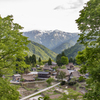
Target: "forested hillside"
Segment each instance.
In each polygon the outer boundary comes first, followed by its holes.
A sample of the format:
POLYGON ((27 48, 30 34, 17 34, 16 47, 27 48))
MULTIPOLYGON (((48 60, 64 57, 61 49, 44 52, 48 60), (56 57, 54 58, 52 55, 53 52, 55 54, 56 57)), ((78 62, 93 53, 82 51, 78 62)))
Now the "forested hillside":
POLYGON ((31 41, 32 42, 28 44, 29 52, 28 54, 30 55, 35 54, 37 58, 41 57, 43 59, 41 60, 45 60, 49 59, 49 57, 54 60, 55 59, 57 54, 54 52, 50 50, 44 46, 35 42, 31 41))
POLYGON ((69 57, 75 58, 78 53, 78 51, 82 51, 85 47, 81 44, 77 43, 75 45, 69 48, 64 50, 65 55, 69 58, 71 58, 69 57))
POLYGON ((64 43, 63 43, 57 47, 51 50, 57 53, 60 53, 66 49, 70 48, 70 47, 75 45, 79 37, 80 36, 76 36, 68 40, 64 43))

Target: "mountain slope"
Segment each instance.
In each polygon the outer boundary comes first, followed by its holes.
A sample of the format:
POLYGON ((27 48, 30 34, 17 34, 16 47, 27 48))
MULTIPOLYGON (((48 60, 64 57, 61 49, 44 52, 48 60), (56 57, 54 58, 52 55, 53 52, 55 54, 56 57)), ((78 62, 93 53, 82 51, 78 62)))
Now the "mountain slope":
POLYGON ((85 47, 81 44, 77 43, 75 45, 69 48, 64 50, 65 55, 69 58, 71 57, 75 58, 78 53, 78 51, 82 51, 85 47))
POLYGON ((49 57, 54 60, 57 54, 50 50, 44 46, 35 42, 31 41, 32 42, 28 44, 29 52, 28 54, 30 55, 35 54, 37 58, 41 57, 43 61, 44 60, 48 60, 49 58, 49 57))
POLYGON ((23 32, 23 35, 30 38, 28 39, 31 40, 43 45, 48 48, 52 50, 53 49, 62 44, 63 43, 64 43, 68 40, 77 36, 78 36, 78 33, 70 33, 57 30, 51 31, 47 31, 33 30, 34 31, 23 32))
POLYGON ((72 38, 68 40, 66 41, 68 42, 63 43, 59 46, 51 50, 57 53, 60 53, 66 49, 70 48, 70 47, 75 45, 79 37, 80 36, 77 36, 72 38))

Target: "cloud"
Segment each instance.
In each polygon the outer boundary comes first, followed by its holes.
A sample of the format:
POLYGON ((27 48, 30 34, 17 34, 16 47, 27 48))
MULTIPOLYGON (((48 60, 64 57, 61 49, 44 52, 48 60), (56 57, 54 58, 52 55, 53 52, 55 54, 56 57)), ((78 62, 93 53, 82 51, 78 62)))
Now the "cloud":
POLYGON ((55 10, 59 10, 57 9, 65 10, 67 9, 63 6, 58 6, 53 9, 55 10))
POLYGON ((84 2, 84 0, 74 0, 70 1, 67 3, 63 5, 60 5, 54 8, 54 10, 65 10, 72 9, 76 9, 82 6, 83 6, 84 2))
POLYGON ((69 9, 76 9, 80 7, 81 5, 82 7, 84 3, 83 0, 78 0, 75 2, 70 3, 70 5, 71 5, 69 9))

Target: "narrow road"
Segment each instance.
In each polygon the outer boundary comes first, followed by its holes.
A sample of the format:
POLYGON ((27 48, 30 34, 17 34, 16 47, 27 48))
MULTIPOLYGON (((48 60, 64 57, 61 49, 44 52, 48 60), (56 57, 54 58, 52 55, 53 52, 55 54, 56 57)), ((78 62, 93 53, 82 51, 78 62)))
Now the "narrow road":
POLYGON ((32 94, 25 97, 19 100, 24 100, 29 98, 33 96, 38 94, 39 93, 43 92, 52 88, 60 84, 60 82, 54 85, 44 89, 32 94))

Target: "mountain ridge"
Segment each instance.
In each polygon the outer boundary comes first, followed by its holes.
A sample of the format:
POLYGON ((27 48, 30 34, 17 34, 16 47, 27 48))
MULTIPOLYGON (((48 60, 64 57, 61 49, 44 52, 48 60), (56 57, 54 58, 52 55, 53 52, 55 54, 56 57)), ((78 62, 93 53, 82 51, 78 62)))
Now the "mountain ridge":
POLYGON ((33 31, 23 32, 24 37, 25 36, 30 38, 28 39, 31 40, 35 42, 39 43, 52 50, 53 49, 58 46, 62 44, 62 43, 66 43, 65 42, 73 37, 74 38, 76 36, 78 36, 78 33, 72 33, 56 30, 52 30, 48 31, 50 30, 46 31, 48 30, 44 31, 36 30, 31 30, 33 31))

